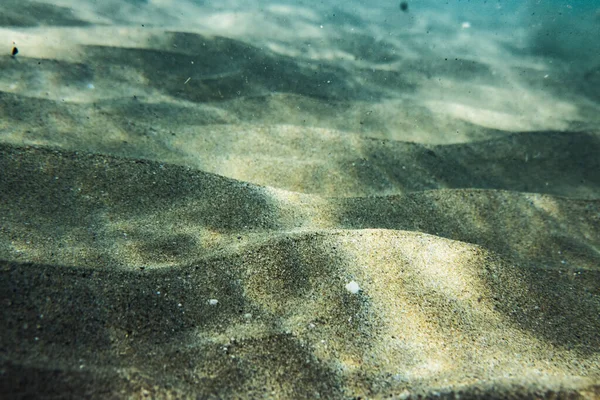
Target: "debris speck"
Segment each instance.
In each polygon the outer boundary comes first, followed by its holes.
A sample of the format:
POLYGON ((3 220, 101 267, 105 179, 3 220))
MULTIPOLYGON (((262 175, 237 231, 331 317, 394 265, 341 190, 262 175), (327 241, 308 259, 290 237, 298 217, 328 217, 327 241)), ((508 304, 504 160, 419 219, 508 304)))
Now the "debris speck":
POLYGON ((353 281, 352 281, 345 285, 346 290, 351 293, 353 294, 357 294, 360 290, 360 288, 357 282, 353 281))

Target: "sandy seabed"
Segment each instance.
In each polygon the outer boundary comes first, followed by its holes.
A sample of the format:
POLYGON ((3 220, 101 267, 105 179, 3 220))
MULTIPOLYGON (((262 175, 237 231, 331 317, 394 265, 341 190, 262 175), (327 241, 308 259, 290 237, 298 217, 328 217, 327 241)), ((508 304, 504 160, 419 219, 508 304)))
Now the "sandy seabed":
POLYGON ((217 9, 181 1, 178 10, 165 2, 48 3, 19 0, 0 4, 0 37, 7 52, 0 60, 0 389, 3 398, 590 398, 600 395, 600 66, 576 67, 565 61, 530 55, 493 35, 412 5, 409 12, 381 9, 403 24, 379 25, 385 35, 368 23, 379 16, 355 6, 326 15, 302 6, 265 3, 259 12, 240 7, 217 9), (353 281, 361 290, 346 290, 353 281))

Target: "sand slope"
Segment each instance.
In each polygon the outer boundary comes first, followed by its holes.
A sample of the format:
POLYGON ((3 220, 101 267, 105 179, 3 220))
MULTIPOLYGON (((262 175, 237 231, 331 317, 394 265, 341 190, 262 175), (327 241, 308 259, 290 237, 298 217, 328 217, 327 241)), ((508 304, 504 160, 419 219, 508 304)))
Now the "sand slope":
POLYGON ((600 137, 594 66, 578 69, 566 63, 530 57, 495 38, 453 30, 451 22, 432 11, 412 14, 399 31, 373 21, 379 15, 339 7, 322 31, 317 9, 265 2, 261 12, 230 4, 221 9, 180 1, 178 9, 155 2, 64 2, 10 2, 0 5, 0 38, 21 48, 17 58, 1 57, 0 96, 0 392, 8 398, 415 398, 592 398, 600 396, 600 137), (445 38, 443 51, 430 46, 428 37, 445 38), (361 287, 357 294, 345 289, 352 280, 361 287), (578 71, 565 86, 564 71, 578 71), (465 57, 444 57, 459 51, 465 57))
POLYGON ((104 395, 139 392, 256 397, 275 392, 284 397, 344 396, 467 391, 525 392, 533 383, 538 390, 567 391, 592 385, 597 376, 600 340, 598 279, 600 204, 597 200, 571 200, 543 195, 485 190, 451 190, 422 192, 404 196, 345 199, 328 199, 260 187, 178 166, 45 149, 2 147, 2 249, 4 345, 8 350, 3 378, 15 390, 60 390, 60 385, 104 395), (353 279, 363 290, 355 296, 343 288, 353 279))

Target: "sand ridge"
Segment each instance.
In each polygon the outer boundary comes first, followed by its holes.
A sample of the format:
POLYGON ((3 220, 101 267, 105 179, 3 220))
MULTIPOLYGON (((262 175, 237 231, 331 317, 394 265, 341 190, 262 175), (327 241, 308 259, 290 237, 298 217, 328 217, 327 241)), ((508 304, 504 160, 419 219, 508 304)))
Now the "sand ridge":
MULTIPOLYGON (((270 387, 284 397, 369 393, 373 395, 395 392, 427 393, 432 387, 447 390, 439 381, 453 382, 452 390, 488 390, 477 381, 503 382, 504 376, 516 376, 492 390, 509 391, 544 379, 546 390, 569 390, 591 384, 592 380, 577 380, 598 364, 598 256, 600 205, 597 200, 571 200, 552 196, 488 190, 454 190, 419 192, 406 196, 334 199, 274 190, 174 165, 41 148, 2 146, 3 269, 6 298, 5 321, 23 319, 22 304, 41 312, 8 330, 5 343, 27 353, 54 354, 57 367, 70 377, 70 364, 89 358, 94 377, 80 387, 111 379, 110 391, 146 389, 160 396, 170 392, 208 395, 212 391, 255 397, 270 387), (209 365, 241 379, 229 387, 209 365), (358 295, 349 294, 343 286, 353 279, 362 287, 358 295), (136 379, 130 376, 133 366, 145 366, 136 379), (270 377, 270 368, 289 373, 270 377), (173 373, 164 375, 158 366, 165 365, 173 373), (181 377, 179 365, 191 365, 181 377), (35 342, 52 343, 48 349, 35 342), (317 379, 321 386, 303 381, 317 379), (311 375, 298 372, 308 367, 311 375), (153 355, 140 359, 140 352, 153 355)), ((43 365, 14 354, 13 361, 44 371, 43 365)), ((7 380, 20 370, 10 367, 7 380)), ((30 384, 43 385, 44 378, 30 384)))

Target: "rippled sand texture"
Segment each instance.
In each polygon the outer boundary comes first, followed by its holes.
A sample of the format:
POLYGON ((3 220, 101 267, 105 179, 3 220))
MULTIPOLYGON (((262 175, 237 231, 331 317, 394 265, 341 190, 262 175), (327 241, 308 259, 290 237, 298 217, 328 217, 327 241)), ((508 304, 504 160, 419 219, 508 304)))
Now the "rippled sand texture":
POLYGON ((250 5, 167 2, 38 3, 22 0, 0 4, 0 37, 7 53, 0 60, 0 316, 0 389, 10 398, 157 398, 456 398, 552 397, 593 398, 600 395, 600 74, 594 63, 579 67, 561 59, 530 55, 513 43, 473 24, 467 29, 442 11, 411 6, 407 14, 394 7, 367 10, 352 2, 330 7, 259 2, 250 5), (361 287, 357 294, 345 289, 352 280, 361 287), (13 42, 20 50, 16 58, 9 57, 13 42))

